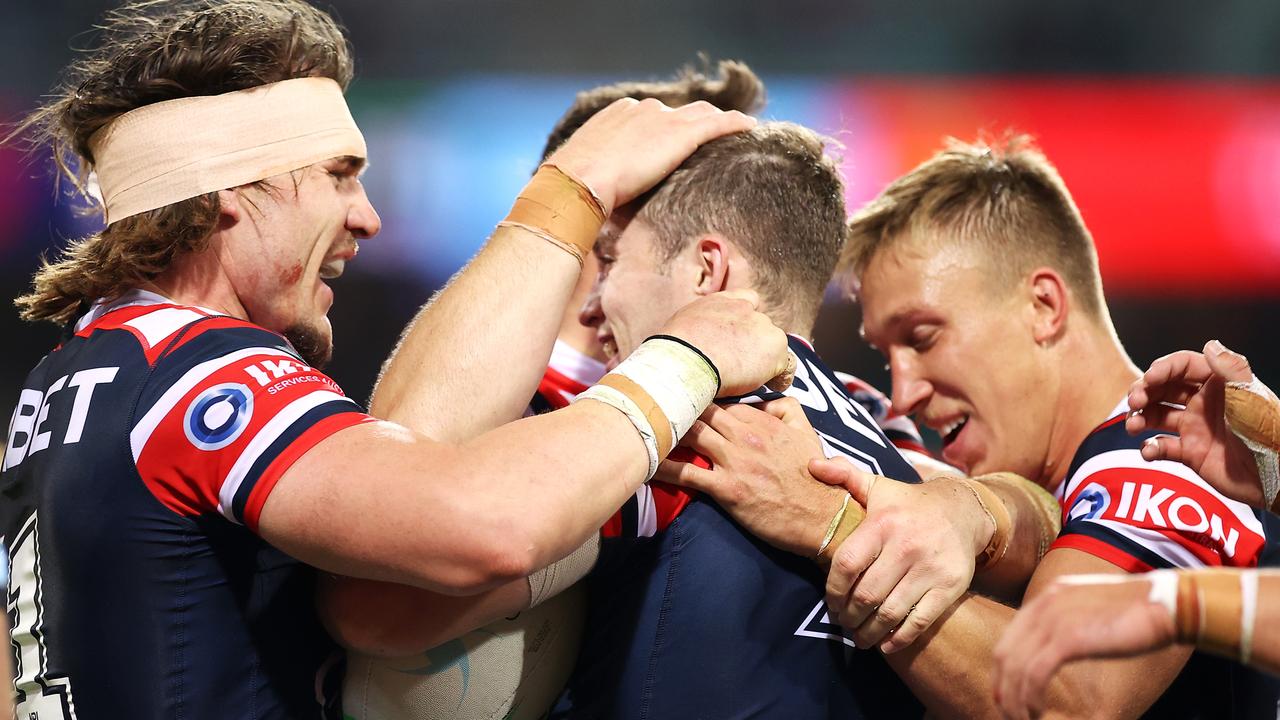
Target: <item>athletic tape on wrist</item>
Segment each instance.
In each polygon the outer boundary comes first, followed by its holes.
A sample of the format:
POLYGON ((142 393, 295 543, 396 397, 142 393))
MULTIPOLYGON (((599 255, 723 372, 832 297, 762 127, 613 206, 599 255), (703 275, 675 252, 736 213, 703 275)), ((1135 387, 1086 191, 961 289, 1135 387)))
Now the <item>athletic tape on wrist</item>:
POLYGON ((1178 574, 1173 570, 1165 569, 1148 572, 1142 576, 1152 584, 1148 596, 1148 601, 1163 606, 1168 612, 1171 620, 1176 620, 1178 597, 1178 574))
POLYGON ((712 401, 719 387, 719 376, 714 366, 701 352, 684 342, 667 337, 655 337, 647 340, 597 384, 578 396, 578 400, 591 399, 613 406, 624 413, 640 433, 649 455, 649 479, 655 473, 660 462, 683 436, 712 401))
POLYGON ((989 569, 998 563, 1004 556, 1012 542, 1012 519, 1002 499, 991 490, 979 482, 969 479, 960 479, 961 484, 972 492, 980 507, 993 523, 994 529, 988 544, 976 558, 975 570, 981 572, 989 569))
POLYGON ((1183 643, 1191 643, 1201 649, 1246 663, 1251 657, 1257 606, 1258 583, 1256 570, 1242 570, 1223 568, 1207 568, 1198 570, 1177 572, 1176 607, 1174 614, 1176 641, 1183 643))
POLYGON ((822 557, 835 536, 837 530, 847 511, 849 504, 852 498, 847 492, 843 498, 842 504, 830 522, 816 554, 816 557, 822 557))
POLYGON ((630 420, 642 439, 648 456, 648 467, 645 480, 653 477, 663 456, 660 453, 654 428, 648 416, 634 400, 615 388, 601 383, 590 387, 576 397, 575 402, 586 400, 594 400, 610 406, 620 411, 630 420))
POLYGON ((606 217, 603 205, 595 193, 587 185, 550 163, 544 163, 521 192, 507 216, 498 226, 520 228, 552 244, 573 256, 582 265, 585 255, 591 252, 606 217))
POLYGON ((1252 654, 1253 638, 1256 620, 1259 584, 1257 570, 1249 569, 1240 572, 1241 597, 1242 601, 1240 644, 1240 661, 1247 665, 1250 661, 1252 654))
POLYGON ((1248 448, 1254 456, 1263 490, 1266 506, 1273 507, 1280 492, 1280 460, 1277 453, 1280 448, 1280 399, 1254 375, 1249 382, 1234 381, 1226 383, 1224 415, 1231 430, 1248 448))
MULTIPOLYGON (((1055 497, 1041 486, 1026 479, 1015 473, 1005 472, 996 472, 974 478, 975 482, 988 487, 1000 487, 1006 490, 1026 497, 1037 511, 1038 536, 1037 560, 1043 557, 1059 534, 1061 527, 1061 506, 1055 497)), ((1025 521, 1019 516, 1019 525, 1025 521)))
POLYGON ((668 336, 652 336, 644 342, 612 372, 630 379, 646 390, 663 412, 670 423, 673 443, 677 443, 714 399, 720 387, 719 372, 705 354, 685 341, 668 336))

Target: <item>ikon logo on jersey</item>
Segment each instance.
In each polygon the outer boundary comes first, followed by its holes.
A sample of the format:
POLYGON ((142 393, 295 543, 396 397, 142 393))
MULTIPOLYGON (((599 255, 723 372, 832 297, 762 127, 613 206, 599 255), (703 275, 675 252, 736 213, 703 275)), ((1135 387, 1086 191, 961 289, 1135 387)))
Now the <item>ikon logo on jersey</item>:
POLYGON ((1072 501, 1068 518, 1101 521, 1158 531, 1165 535, 1175 536, 1221 553, 1225 559, 1250 564, 1265 541, 1251 513, 1245 508, 1238 513, 1227 501, 1190 480, 1153 469, 1114 468, 1096 472, 1072 501))
POLYGON ((237 383, 225 383, 205 389, 189 405, 184 418, 184 428, 187 438, 199 449, 209 451, 217 450, 226 447, 237 439, 248 425, 253 413, 253 395, 245 385, 237 383))

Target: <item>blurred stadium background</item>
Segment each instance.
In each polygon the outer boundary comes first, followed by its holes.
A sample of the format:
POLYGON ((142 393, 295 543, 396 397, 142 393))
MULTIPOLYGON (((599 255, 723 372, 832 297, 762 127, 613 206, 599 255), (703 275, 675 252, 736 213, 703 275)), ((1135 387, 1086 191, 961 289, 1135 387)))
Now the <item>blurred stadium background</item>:
MULTIPOLYGON (((372 164, 364 182, 385 226, 335 286, 336 355, 329 371, 354 398, 366 400, 380 363, 414 310, 476 250, 535 166, 546 133, 579 89, 610 81, 663 77, 698 56, 744 59, 763 77, 770 94, 764 117, 798 121, 840 140, 851 211, 938 147, 946 135, 966 138, 1011 128, 1034 134, 1070 186, 1099 247, 1104 281, 1120 336, 1138 364, 1215 337, 1250 356, 1264 380, 1280 381, 1280 3, 1176 0, 1157 4, 1100 0, 1039 4, 1020 0, 869 2, 841 0, 649 0, 645 2, 477 0, 344 0, 317 3, 334 11, 350 30, 359 63, 350 101, 369 142, 372 164)), ((76 48, 90 44, 89 26, 113 3, 96 0, 6 1, 0 37, 0 121, 14 121, 40 101, 76 48)), ((0 295, 11 299, 24 289, 40 255, 95 227, 67 198, 55 198, 48 158, 4 147, 0 153, 0 295)), ((57 341, 57 328, 23 324, 8 303, 0 313, 0 407, 11 408, 26 372, 57 341)), ((833 364, 888 387, 882 360, 857 340, 858 309, 832 296, 816 330, 818 347, 833 364)))

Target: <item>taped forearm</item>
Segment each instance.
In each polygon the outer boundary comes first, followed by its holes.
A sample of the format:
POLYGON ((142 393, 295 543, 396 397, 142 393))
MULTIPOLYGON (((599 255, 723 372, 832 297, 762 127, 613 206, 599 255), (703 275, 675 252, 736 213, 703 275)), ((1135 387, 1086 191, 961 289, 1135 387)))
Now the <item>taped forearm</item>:
POLYGON ((1280 594, 1280 572, 1250 569, 1206 568, 1197 570, 1161 570, 1147 574, 1151 582, 1150 600, 1165 607, 1174 621, 1176 642, 1193 645, 1198 648, 1246 664, 1254 664, 1274 672, 1280 667, 1280 638, 1274 630, 1279 612, 1273 612, 1278 603, 1264 601, 1280 594), (1267 628, 1266 636, 1258 636, 1258 628, 1267 628))
POLYGON ((590 251, 605 217, 591 191, 554 167, 543 166, 520 195, 510 213, 479 252, 414 318, 384 367, 370 402, 370 414, 399 423, 440 441, 462 441, 519 418, 542 377, 566 305, 580 274, 582 255, 590 251))
POLYGON ((996 530, 989 545, 979 557, 975 575, 975 587, 981 591, 1012 601, 1019 600, 1032 574, 1056 537, 1061 527, 1061 509, 1056 499, 1041 487, 1013 473, 992 473, 966 481, 992 519, 996 530))

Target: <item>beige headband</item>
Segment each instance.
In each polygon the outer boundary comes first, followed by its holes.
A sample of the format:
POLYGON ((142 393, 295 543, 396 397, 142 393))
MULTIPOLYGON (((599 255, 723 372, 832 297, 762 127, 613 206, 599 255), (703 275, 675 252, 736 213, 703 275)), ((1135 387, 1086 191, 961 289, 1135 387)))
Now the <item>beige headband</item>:
POLYGON ((151 104, 123 114, 94 134, 89 142, 108 224, 138 214, 210 192, 239 186, 340 156, 366 157, 366 144, 349 111, 339 84, 328 78, 298 78, 220 95, 184 98, 151 104))

